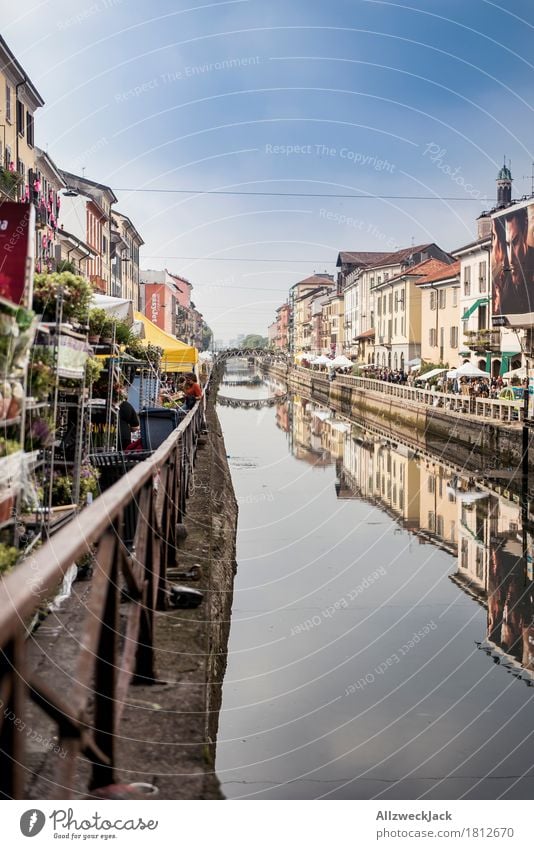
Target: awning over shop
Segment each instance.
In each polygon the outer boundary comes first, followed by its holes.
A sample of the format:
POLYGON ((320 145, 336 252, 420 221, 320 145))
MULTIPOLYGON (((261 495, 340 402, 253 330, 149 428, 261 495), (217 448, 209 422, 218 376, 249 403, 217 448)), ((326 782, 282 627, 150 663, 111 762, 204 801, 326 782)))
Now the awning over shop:
POLYGON ((462 316, 461 320, 464 321, 468 320, 469 318, 480 306, 488 303, 490 299, 486 298, 481 298, 476 300, 471 306, 467 308, 462 316))
POLYGON ((151 344, 164 350, 160 369, 165 372, 179 372, 190 371, 198 361, 198 350, 179 340, 162 330, 141 313, 134 312, 134 329, 137 323, 142 324, 145 334, 141 341, 145 347, 151 344))
POLYGON ((95 293, 92 298, 91 307, 96 308, 103 309, 112 316, 117 319, 126 321, 130 326, 133 321, 133 305, 131 300, 107 296, 99 293, 95 293))

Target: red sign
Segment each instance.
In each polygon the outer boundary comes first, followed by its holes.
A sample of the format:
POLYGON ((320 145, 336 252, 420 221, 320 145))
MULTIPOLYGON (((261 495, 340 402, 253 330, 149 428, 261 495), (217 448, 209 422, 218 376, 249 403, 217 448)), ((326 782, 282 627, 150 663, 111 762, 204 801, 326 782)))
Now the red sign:
POLYGON ((13 202, 5 202, 0 204, 0 297, 4 298, 12 303, 18 304, 31 305, 34 247, 35 209, 33 205, 13 202))

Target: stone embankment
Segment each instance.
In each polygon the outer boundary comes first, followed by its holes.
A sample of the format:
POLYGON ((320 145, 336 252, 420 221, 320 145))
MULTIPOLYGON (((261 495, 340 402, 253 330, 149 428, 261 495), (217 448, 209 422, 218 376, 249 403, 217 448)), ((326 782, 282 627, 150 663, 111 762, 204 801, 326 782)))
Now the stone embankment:
MULTIPOLYGON (((351 419, 384 428, 390 428, 402 436, 403 432, 422 444, 432 439, 452 443, 483 459, 491 458, 498 466, 517 466, 521 463, 522 451, 522 428, 520 422, 506 422, 491 418, 485 418, 462 411, 457 412, 417 401, 354 385, 350 377, 344 380, 342 375, 331 382, 325 376, 307 369, 297 368, 286 370, 284 366, 271 365, 268 369, 270 376, 287 382, 289 388, 295 392, 304 392, 318 402, 334 409, 351 419)), ((534 442, 531 436, 529 448, 529 461, 534 466, 534 442)))

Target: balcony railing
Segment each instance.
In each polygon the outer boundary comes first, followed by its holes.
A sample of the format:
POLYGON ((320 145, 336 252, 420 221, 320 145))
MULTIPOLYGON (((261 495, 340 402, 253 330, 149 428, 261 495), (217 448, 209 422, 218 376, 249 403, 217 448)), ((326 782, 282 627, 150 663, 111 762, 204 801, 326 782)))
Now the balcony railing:
POLYGON ((478 352, 498 352, 500 349, 500 330, 483 329, 472 331, 464 331, 464 335, 466 343, 469 347, 478 352))

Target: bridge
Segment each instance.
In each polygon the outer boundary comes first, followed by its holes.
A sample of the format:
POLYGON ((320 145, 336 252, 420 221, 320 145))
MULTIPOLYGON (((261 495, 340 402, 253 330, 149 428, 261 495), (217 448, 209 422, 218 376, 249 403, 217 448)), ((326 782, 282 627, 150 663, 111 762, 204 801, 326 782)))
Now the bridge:
POLYGON ((276 406, 285 402, 288 397, 288 393, 285 393, 273 396, 263 399, 241 399, 218 395, 217 398, 217 403, 225 407, 249 409, 258 409, 276 406))
POLYGON ((288 354, 282 351, 274 351, 262 348, 231 348, 218 352, 214 361, 215 365, 219 363, 223 363, 229 359, 236 358, 249 358, 260 359, 266 362, 278 362, 289 363, 289 358, 288 354))

